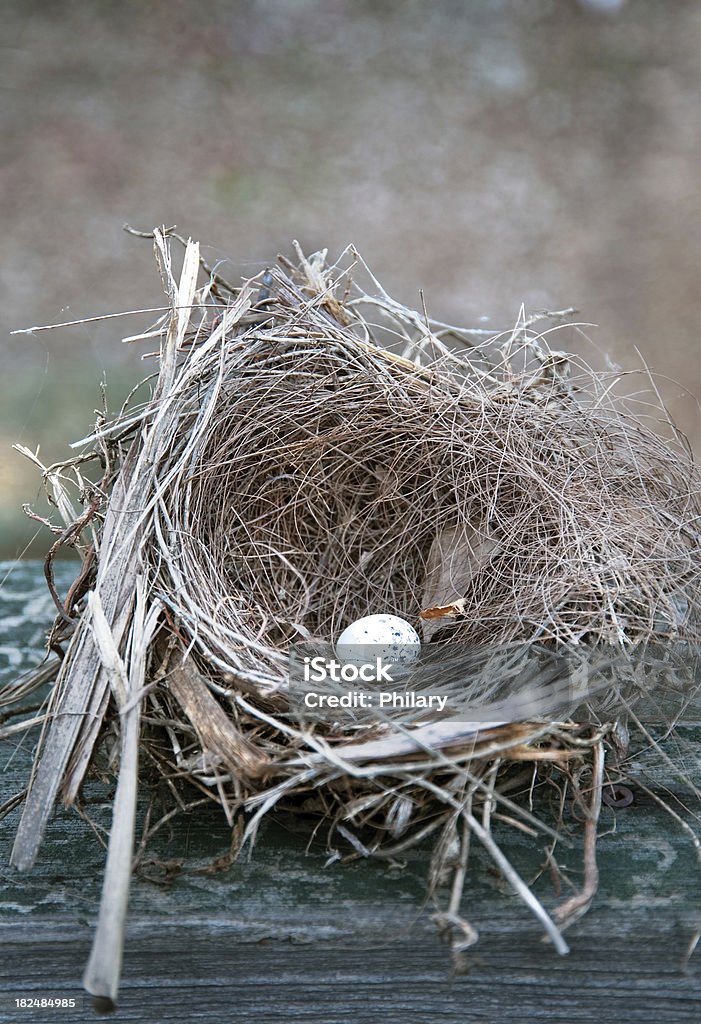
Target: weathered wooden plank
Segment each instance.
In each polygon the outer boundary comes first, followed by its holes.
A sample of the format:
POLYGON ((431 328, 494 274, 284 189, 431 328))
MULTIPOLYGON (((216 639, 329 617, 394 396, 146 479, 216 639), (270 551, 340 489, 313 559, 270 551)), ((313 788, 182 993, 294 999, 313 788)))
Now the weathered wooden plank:
MULTIPOLYGON (((342 904, 333 918, 318 913, 313 899, 297 904, 295 922, 279 918, 274 922, 225 915, 163 921, 135 920, 128 930, 118 1019, 173 1021, 180 1019, 315 1022, 386 1020, 392 1022, 502 1020, 636 1022, 697 1023, 701 998, 701 978, 679 972, 693 916, 687 911, 640 916, 639 909, 619 905, 611 915, 594 912, 569 935, 573 951, 566 960, 557 958, 522 917, 490 906, 491 929, 470 955, 470 974, 452 980, 447 953, 429 922, 413 920, 413 912, 387 905, 379 893, 375 908, 342 904)), ((89 948, 90 930, 86 925, 54 929, 48 924, 40 940, 26 928, 3 934, 2 991, 47 992, 47 961, 54 987, 78 995, 81 969, 89 948)), ((84 1013, 61 1019, 84 1020, 84 1013)))

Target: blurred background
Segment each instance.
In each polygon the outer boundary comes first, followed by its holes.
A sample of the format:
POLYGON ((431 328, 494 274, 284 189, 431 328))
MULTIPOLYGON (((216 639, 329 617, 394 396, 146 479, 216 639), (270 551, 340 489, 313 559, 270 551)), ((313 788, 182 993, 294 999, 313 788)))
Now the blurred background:
POLYGON ((577 306, 598 351, 631 368, 643 358, 658 372, 665 400, 695 447, 701 442, 701 380, 697 336, 701 322, 701 198, 697 184, 701 162, 701 6, 696 2, 585 0, 207 0, 4 1, 0 70, 2 260, 0 264, 0 557, 43 552, 51 539, 45 530, 29 549, 37 527, 21 513, 21 502, 34 502, 40 489, 37 470, 12 450, 14 441, 40 450, 45 462, 56 458, 91 426, 105 377, 112 408, 145 370, 140 351, 119 339, 150 325, 153 315, 12 337, 11 330, 163 303, 150 244, 122 233, 124 221, 146 230, 163 223, 201 240, 208 261, 226 260, 230 281, 253 275, 298 239, 308 251, 327 246, 333 256, 353 241, 390 293, 415 305, 423 288, 431 315, 470 326, 504 327, 514 322, 522 301, 531 310, 577 306))

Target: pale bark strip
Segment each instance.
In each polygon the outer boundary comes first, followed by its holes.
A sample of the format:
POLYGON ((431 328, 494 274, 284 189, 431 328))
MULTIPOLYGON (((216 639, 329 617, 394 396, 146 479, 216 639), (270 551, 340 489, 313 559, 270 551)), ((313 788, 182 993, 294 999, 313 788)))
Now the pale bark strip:
MULTIPOLYGON (((56 795, 69 755, 79 731, 82 716, 90 695, 94 674, 80 672, 68 679, 65 660, 55 685, 57 689, 66 684, 66 689, 59 707, 54 714, 30 788, 15 838, 10 863, 22 871, 33 865, 56 795)), ((88 636, 84 629, 80 635, 76 634, 66 659, 74 661, 83 654, 88 636)))
POLYGON ((345 744, 338 748, 344 759, 354 761, 381 758, 386 759, 414 753, 427 748, 434 749, 466 742, 481 742, 496 729, 508 724, 502 721, 467 722, 461 721, 446 721, 423 725, 405 733, 395 733, 376 739, 345 744))
POLYGON ((140 715, 140 704, 136 703, 123 717, 121 745, 121 760, 111 828, 98 923, 89 960, 83 978, 84 987, 91 994, 115 1004, 121 971, 124 934, 133 851, 138 777, 138 754, 140 715))
MULTIPOLYGON (((85 721, 93 698, 99 696, 98 705, 105 707, 101 696, 109 687, 92 631, 91 615, 86 610, 79 624, 55 685, 59 693, 64 687, 59 704, 52 718, 15 838, 10 863, 22 871, 30 868, 34 862, 70 757, 81 731, 93 724, 85 721)), ((116 645, 120 644, 131 613, 132 598, 125 586, 134 578, 120 562, 121 578, 116 573, 107 578, 99 590, 106 617, 112 621, 111 629, 116 645)))
MULTIPOLYGON (((60 697, 44 741, 14 842, 10 863, 24 871, 33 865, 69 761, 81 734, 94 723, 85 721, 91 708, 106 706, 103 699, 109 688, 98 648, 92 635, 90 611, 86 610, 78 624, 55 685, 55 691, 60 697)), ((122 549, 114 559, 101 560, 95 589, 100 595, 100 602, 111 625, 115 643, 119 646, 131 614, 135 566, 129 571, 128 551, 122 549)), ((102 534, 102 551, 116 537, 121 536, 134 520, 135 512, 130 510, 129 495, 133 490, 130 479, 133 463, 133 447, 114 487, 102 534)))
POLYGON ((65 771, 63 782, 59 792, 59 797, 66 807, 72 805, 76 800, 93 753, 93 749, 102 728, 104 716, 107 710, 110 695, 109 686, 98 680, 87 708, 84 722, 65 771))
POLYGON ((118 991, 123 953, 124 933, 131 876, 138 788, 138 764, 141 702, 132 698, 143 690, 145 677, 147 648, 157 625, 161 606, 153 605, 146 619, 146 597, 143 576, 136 579, 136 594, 134 618, 131 634, 131 655, 128 675, 96 596, 92 600, 94 633, 113 692, 119 705, 122 730, 120 766, 111 827, 98 922, 90 957, 83 978, 84 987, 98 1000, 101 1009, 114 1007, 118 991))
MULTIPOLYGON (((89 709, 105 709, 104 696, 108 682, 89 622, 85 614, 78 626, 56 684, 61 700, 48 730, 34 778, 31 784, 13 846, 11 863, 22 871, 33 865, 69 761, 77 746, 83 746, 73 762, 76 768, 67 786, 69 797, 75 798, 99 731, 86 721, 89 709)), ((95 586, 118 650, 132 612, 135 578, 138 566, 138 549, 147 515, 143 499, 150 491, 148 484, 162 447, 170 443, 172 419, 177 413, 171 402, 159 408, 152 425, 147 428, 137 457, 133 446, 122 474, 113 491, 102 535, 98 578, 95 586)), ((162 355, 162 369, 153 403, 161 403, 171 388, 178 344, 186 327, 183 316, 174 311, 162 355)), ((183 305, 190 306, 195 292, 199 249, 197 243, 189 243, 193 251, 186 254, 179 288, 171 278, 168 289, 183 305)), ((156 232, 156 242, 166 249, 160 232, 156 232)))
MULTIPOLYGON (((128 675, 105 614, 98 591, 91 591, 88 596, 88 605, 92 618, 92 626, 93 634, 110 687, 117 706, 120 711, 125 707, 128 698, 129 688, 129 682, 128 675)), ((135 620, 134 625, 134 634, 136 635, 138 624, 135 620)))

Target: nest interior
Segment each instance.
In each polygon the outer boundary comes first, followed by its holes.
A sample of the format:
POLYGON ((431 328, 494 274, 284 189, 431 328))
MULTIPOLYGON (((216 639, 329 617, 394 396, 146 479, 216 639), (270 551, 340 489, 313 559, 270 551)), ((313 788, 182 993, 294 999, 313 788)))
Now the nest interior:
MULTIPOLYGON (((113 894, 127 891, 140 753, 142 781, 149 768, 220 803, 232 825, 245 813, 244 841, 253 840, 261 816, 280 804, 322 814, 350 838, 352 855, 390 856, 431 834, 436 841, 428 883, 432 892, 454 874, 438 923, 454 932, 457 953, 477 937, 459 910, 470 833, 478 838, 541 921, 559 952, 567 951, 561 931, 587 907, 594 892, 592 853, 604 766, 624 706, 614 701, 607 718, 537 719, 499 724, 441 721, 409 710, 372 720, 298 721, 286 701, 289 645, 301 640, 333 640, 348 623, 369 613, 393 612, 415 624, 426 644, 611 646, 625 656, 648 642, 696 644, 699 630, 699 491, 694 459, 650 390, 634 404, 619 397, 620 373, 595 373, 582 361, 550 347, 552 320, 520 317, 515 329, 500 335, 451 327, 394 302, 352 249, 333 267, 322 254, 284 262, 236 288, 202 262, 197 244, 186 241, 179 280, 173 270, 174 235, 158 230, 152 236, 169 299, 168 311, 141 339, 159 339, 158 364, 146 401, 134 394, 114 419, 103 417, 76 457, 42 470, 49 496, 65 521, 47 559, 47 581, 60 611, 49 644, 59 654, 44 735, 12 856, 17 867, 31 866, 55 798, 73 803, 107 736, 120 737, 110 764, 119 777, 106 880, 113 894), (500 789, 506 770, 524 761, 556 773, 563 788, 586 781, 585 882, 582 892, 548 914, 509 864, 490 832, 490 808, 502 802, 523 821, 552 830, 500 789), (68 544, 81 556, 81 572, 63 598, 53 587, 51 563, 59 548, 68 544)), ((118 972, 108 950, 121 926, 112 900, 102 913, 85 985, 99 997, 115 998, 118 972)), ((463 677, 461 687, 479 697, 484 674, 463 677)))

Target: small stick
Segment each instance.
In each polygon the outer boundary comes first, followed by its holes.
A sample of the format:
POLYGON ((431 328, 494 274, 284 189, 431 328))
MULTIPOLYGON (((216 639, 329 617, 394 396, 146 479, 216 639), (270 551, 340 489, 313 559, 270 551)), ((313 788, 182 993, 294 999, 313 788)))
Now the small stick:
POLYGON ((14 330, 9 333, 13 335, 32 335, 45 331, 58 329, 115 319, 128 316, 150 313, 167 312, 177 309, 186 309, 209 308, 218 309, 227 308, 226 304, 218 303, 199 303, 193 302, 183 306, 178 305, 141 308, 113 313, 92 316, 75 320, 14 330))
POLYGON ((418 785, 435 794, 441 801, 459 810, 470 829, 482 843, 507 880, 541 923, 560 955, 568 955, 569 948, 557 927, 544 908, 508 860, 493 838, 490 831, 483 826, 472 813, 458 803, 456 799, 426 778, 416 780, 418 785))
POLYGON ((113 818, 104 877, 99 919, 90 957, 83 978, 83 983, 87 991, 92 994, 94 1008, 101 1012, 109 1012, 115 1008, 122 960, 124 931, 132 862, 138 774, 138 754, 140 705, 136 704, 124 715, 121 749, 121 763, 114 804, 113 818))
POLYGON ((104 498, 100 492, 79 517, 63 531, 51 547, 45 558, 44 565, 44 573, 48 589, 61 618, 70 625, 74 624, 75 618, 68 613, 56 590, 53 574, 53 561, 60 548, 76 539, 96 514, 104 498))
MULTIPOLYGON (((462 954, 479 940, 479 934, 476 928, 465 918, 459 913, 465 883, 470 841, 470 829, 467 822, 463 820, 463 832, 460 845, 460 857, 454 872, 450 901, 447 911, 433 916, 433 920, 441 927, 449 926, 459 934, 454 934, 451 945, 454 967, 457 974, 463 970, 462 954)), ((467 808, 471 806, 471 794, 468 798, 467 808)))
POLYGON ((155 631, 161 609, 158 603, 154 604, 147 615, 144 577, 137 575, 134 617, 131 634, 130 661, 128 674, 98 600, 94 598, 91 602, 97 642, 120 711, 121 723, 121 757, 97 928, 90 956, 83 978, 84 987, 93 997, 94 1008, 100 1012, 111 1012, 115 1007, 121 971, 125 925, 133 857, 138 781, 138 769, 141 702, 128 699, 143 690, 148 645, 155 631))
POLYGON ((520 876, 516 871, 498 846, 491 835, 471 813, 464 811, 464 816, 471 830, 483 844, 508 881, 540 922, 560 955, 565 955, 569 954, 569 948, 557 926, 520 876))
POLYGON ((587 911, 598 889, 599 876, 596 853, 597 828, 601 810, 605 755, 603 744, 600 740, 593 748, 593 788, 590 808, 584 825, 584 884, 582 890, 563 903, 555 910, 554 915, 561 929, 567 927, 587 911))
MULTIPOLYGON (((84 973, 83 984, 93 998, 94 1008, 100 1012, 111 1012, 115 1007, 121 969, 123 942, 133 850, 138 779, 138 757, 141 704, 136 703, 124 711, 133 682, 141 684, 143 680, 127 679, 127 672, 101 608, 97 592, 92 592, 91 601, 96 639, 115 699, 119 707, 121 720, 121 741, 120 764, 97 927, 89 960, 84 973)), ((143 596, 136 603, 133 638, 134 646, 143 639, 143 596)), ((137 586, 143 581, 138 577, 137 586)))

